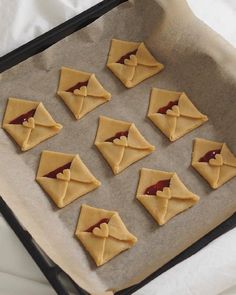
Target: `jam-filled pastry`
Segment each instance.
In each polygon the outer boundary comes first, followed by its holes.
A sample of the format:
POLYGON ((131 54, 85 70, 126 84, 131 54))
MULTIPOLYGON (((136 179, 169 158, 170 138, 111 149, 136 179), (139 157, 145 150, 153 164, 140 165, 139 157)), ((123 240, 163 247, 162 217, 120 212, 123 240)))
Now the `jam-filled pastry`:
POLYGON ((110 50, 107 63, 107 67, 116 75, 127 88, 130 88, 135 86, 144 80, 160 72, 164 68, 163 64, 159 63, 148 50, 143 42, 130 42, 114 39, 112 39, 111 44, 110 50))
POLYGON ((137 238, 129 232, 122 220, 117 212, 91 207, 87 205, 83 204, 81 208, 79 219, 77 227, 75 234, 85 248, 93 258, 97 266, 101 266, 102 265, 123 251, 130 248, 137 242, 137 238))
POLYGON ((138 186, 137 193, 136 197, 149 212, 157 222, 160 226, 164 224, 173 217, 178 214, 194 205, 199 201, 199 197, 195 194, 188 190, 179 178, 176 173, 142 168, 140 172, 140 178, 138 186))
POLYGON ((40 185, 47 193, 59 208, 61 208, 67 205, 76 199, 100 186, 100 182, 96 179, 82 161, 78 154, 77 155, 60 153, 51 151, 42 151, 41 157, 39 166, 36 178, 36 180, 40 185))
POLYGON ((187 133, 198 127, 208 120, 207 116, 201 113, 193 104, 184 92, 169 91, 161 89, 153 88, 151 92, 148 114, 148 116, 153 122, 170 140, 170 141, 174 141, 181 137, 187 133))
POLYGON ((118 174, 119 173, 133 163, 139 160, 148 155, 155 150, 155 147, 148 142, 140 133, 136 127, 134 123, 123 121, 115 120, 111 118, 100 116, 99 124, 95 141, 95 144, 112 169, 114 174, 118 174))
POLYGON ((64 67, 62 67, 61 72, 59 86, 57 93, 63 100, 68 107, 72 112, 77 119, 79 119, 100 105, 110 100, 111 98, 111 94, 105 90, 96 78, 95 74, 79 71, 64 67))
POLYGON ((201 176, 205 178, 212 188, 216 189, 232 178, 236 176, 236 158, 225 143, 211 141, 204 139, 196 138, 193 146, 192 159, 192 165, 198 172, 201 176))
POLYGON ((13 98, 9 98, 2 126, 11 136, 20 147, 23 152, 32 148, 43 141, 55 135, 62 129, 62 125, 56 122, 45 108, 42 102, 33 101, 21 99, 13 98))

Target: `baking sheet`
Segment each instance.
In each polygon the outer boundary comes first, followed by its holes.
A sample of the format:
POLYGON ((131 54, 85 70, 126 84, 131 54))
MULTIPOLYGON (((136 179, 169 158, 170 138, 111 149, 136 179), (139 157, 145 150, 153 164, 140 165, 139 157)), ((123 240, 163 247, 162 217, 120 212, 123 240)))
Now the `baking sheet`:
POLYGON ((236 208, 235 188, 236 183, 234 179, 216 191, 211 190, 205 181, 190 167, 192 140, 196 137, 200 137, 227 142, 233 152, 236 152, 235 122, 236 104, 234 97, 235 87, 235 59, 233 49, 209 29, 194 18, 184 1, 148 1, 141 0, 119 6, 91 25, 61 41, 42 53, 31 58, 1 75, 1 117, 4 111, 8 96, 41 100, 56 120, 65 125, 60 134, 25 153, 20 152, 3 130, 0 131, 0 155, 1 165, 0 178, 1 184, 0 193, 19 219, 46 253, 81 286, 90 292, 96 292, 108 289, 120 289, 141 280, 168 261, 235 212, 236 208), (78 154, 102 183, 100 188, 60 210, 52 204, 34 180, 38 164, 40 152, 45 149, 78 154), (120 255, 100 268, 96 268, 93 262, 73 236, 80 208, 82 203, 118 211, 130 231, 138 237, 139 241, 136 246, 120 255), (202 198, 198 205, 174 218, 163 227, 159 227, 145 210, 135 199, 139 170, 143 167, 172 171, 176 171, 187 186, 202 198), (107 115, 118 119, 132 121, 150 142, 156 146, 156 152, 131 166, 119 175, 114 176, 103 158, 93 145, 99 115, 107 115), (197 107, 209 116, 209 122, 174 143, 170 143, 146 117, 151 86, 186 92, 197 107), (132 89, 128 90, 104 67, 112 37, 126 40, 145 41, 152 52, 166 67, 164 71, 132 89), (98 108, 79 121, 75 121, 72 115, 55 93, 58 85, 59 71, 61 65, 96 73, 98 78, 113 95, 112 101, 98 108))

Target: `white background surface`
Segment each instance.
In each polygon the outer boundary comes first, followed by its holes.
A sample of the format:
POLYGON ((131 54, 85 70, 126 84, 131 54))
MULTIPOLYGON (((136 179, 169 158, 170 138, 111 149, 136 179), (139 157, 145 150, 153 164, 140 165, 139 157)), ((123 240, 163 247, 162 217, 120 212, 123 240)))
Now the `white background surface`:
MULTIPOLYGON (((236 295, 236 228, 220 237, 195 255, 184 261, 163 274, 146 286, 134 294, 138 295, 156 295, 236 295)), ((0 24, 0 56, 5 54, 79 13, 101 1, 98 0, 50 0, 46 1, 34 0, 0 0, 0 9, 1 13, 0 24)), ((21 244, 0 215, 0 295, 53 295, 55 293, 21 244)), ((236 0, 188 0, 189 4, 197 16, 219 33, 236 48, 236 0)))

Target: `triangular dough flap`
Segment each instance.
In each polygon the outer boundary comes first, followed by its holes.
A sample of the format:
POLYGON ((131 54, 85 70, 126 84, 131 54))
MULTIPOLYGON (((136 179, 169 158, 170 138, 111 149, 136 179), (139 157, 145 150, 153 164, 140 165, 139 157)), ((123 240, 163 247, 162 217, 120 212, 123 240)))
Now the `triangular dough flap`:
POLYGON ((140 44, 141 43, 135 42, 130 42, 116 39, 112 39, 109 54, 107 65, 111 63, 115 63, 123 56, 128 53, 133 51, 137 49, 140 44))
POLYGON ((84 97, 82 96, 77 96, 72 93, 64 91, 60 91, 59 93, 58 91, 58 95, 62 98, 65 103, 75 116, 78 119, 83 106, 84 101, 84 97))
POLYGON ((99 97, 107 99, 107 100, 111 98, 111 94, 102 87, 102 86, 96 78, 94 74, 92 74, 89 79, 87 87, 88 95, 96 97, 99 97))
POLYGON ((168 203, 169 201, 168 200, 163 198, 159 198, 155 196, 138 196, 137 198, 144 206, 157 222, 161 225, 165 223, 165 216, 167 212, 168 203))
POLYGON ((171 196, 178 199, 190 199, 197 202, 199 199, 199 197, 188 190, 179 178, 176 173, 172 176, 170 183, 171 195, 171 196))
POLYGON ((41 102, 38 106, 34 115, 35 124, 47 127, 52 127, 54 126, 59 128, 59 130, 62 126, 59 124, 55 122, 55 121, 46 109, 42 103, 41 102))
POLYGON ((103 263, 103 258, 106 240, 106 238, 99 238, 95 236, 91 233, 83 232, 78 232, 80 233, 76 234, 79 239, 82 243, 86 249, 93 258, 97 265, 98 266, 102 265, 104 262, 103 263))
POLYGON ((111 218, 108 224, 109 230, 109 236, 111 236, 116 239, 126 241, 132 244, 136 242, 137 241, 136 237, 129 232, 118 214, 119 213, 115 213, 111 218))
POLYGON ((103 264, 111 259, 115 256, 127 249, 129 249, 132 245, 129 243, 125 241, 118 240, 114 238, 110 237, 108 237, 105 242, 105 246, 103 258, 103 264))
POLYGON ((64 199, 65 197, 68 184, 68 182, 56 179, 44 177, 37 177, 36 179, 37 181, 41 186, 50 196, 58 207, 60 208, 64 207, 64 199))
POLYGON ((128 66, 123 64, 115 63, 111 63, 106 66, 127 86, 125 87, 129 87, 127 83, 129 83, 133 78, 135 74, 135 67, 133 66, 128 66))
POLYGON ((185 93, 183 92, 180 96, 178 104, 180 112, 181 115, 184 116, 192 118, 201 119, 207 120, 207 116, 203 115, 193 104, 189 99, 185 93))
POLYGON ((71 174, 71 179, 81 182, 86 183, 93 183, 99 185, 100 185, 100 183, 92 174, 89 170, 84 164, 78 155, 76 155, 73 160, 71 164, 70 170, 71 174))
POLYGON ((146 47, 144 43, 142 41, 139 46, 137 51, 136 56, 138 60, 138 63, 142 65, 149 66, 157 66, 164 67, 161 63, 157 62, 157 61, 152 55, 146 47))
POLYGON ((25 99, 11 98, 11 96, 8 100, 7 107, 5 113, 3 122, 3 126, 13 120, 25 113, 26 113, 33 109, 36 109, 39 104, 40 103, 36 101, 24 100, 25 99))
POLYGON ((90 80, 89 79, 91 74, 86 72, 79 71, 65 67, 62 67, 61 70, 59 86, 58 91, 65 91, 70 88, 77 84, 78 82, 82 82, 90 80))
POLYGON ((95 141, 95 145, 96 144, 100 142, 104 142, 109 138, 114 137, 116 133, 121 132, 128 131, 131 125, 131 123, 124 121, 116 120, 108 117, 102 116, 100 116, 99 120, 99 124, 95 141))
POLYGON ((222 154, 224 164, 228 165, 229 166, 236 167, 236 158, 232 152, 230 150, 225 143, 224 143, 221 150, 221 156, 222 154))
POLYGON ((111 167, 114 173, 118 172, 119 165, 121 162, 125 151, 125 147, 116 145, 112 143, 108 142, 103 142, 101 143, 97 143, 96 145, 97 147, 100 151, 111 167))
POLYGON ((150 101, 148 114, 149 118, 151 115, 157 114, 158 110, 166 106, 172 101, 177 101, 179 98, 181 94, 181 92, 169 91, 164 89, 152 88, 151 94, 150 97, 150 101))
POLYGON ((9 124, 5 124, 3 127, 13 138, 20 147, 27 145, 28 141, 29 138, 31 133, 31 129, 27 128, 26 129, 23 125, 9 124))
POLYGON ((137 149, 142 149, 155 150, 155 147, 153 146, 143 137, 134 124, 132 124, 129 129, 128 138, 128 146, 137 149))

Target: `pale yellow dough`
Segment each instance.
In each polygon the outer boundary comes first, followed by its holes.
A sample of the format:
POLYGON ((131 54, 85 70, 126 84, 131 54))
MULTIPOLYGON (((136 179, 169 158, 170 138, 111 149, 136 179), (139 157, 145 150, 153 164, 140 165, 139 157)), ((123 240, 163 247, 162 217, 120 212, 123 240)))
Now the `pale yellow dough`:
POLYGON ((123 121, 116 120, 107 117, 101 116, 99 122, 99 124, 95 141, 95 144, 112 169, 114 174, 118 174, 119 173, 133 163, 139 160, 148 155, 155 150, 155 147, 148 142, 141 134, 136 127, 134 123, 123 121), (120 139, 116 139, 111 142, 106 142, 107 139, 115 136, 115 133, 128 131, 128 137, 123 136, 122 135, 120 139))
POLYGON ((107 63, 107 67, 116 75, 127 88, 130 88, 135 86, 144 80, 160 72, 164 68, 163 64, 159 63, 152 55, 148 50, 143 42, 131 42, 114 39, 112 39, 111 44, 110 50, 107 63), (123 64, 117 62, 121 57, 137 49, 137 53, 131 55, 129 59, 125 59, 123 64))
POLYGON ((33 101, 15 98, 9 98, 3 121, 2 128, 6 130, 16 142, 20 147, 22 151, 29 150, 43 141, 55 135, 62 129, 62 125, 56 122, 45 108, 42 102, 33 101), (10 124, 11 121, 24 114, 32 110, 32 109, 36 109, 35 114, 22 124, 10 124))
POLYGON ((205 178, 212 188, 216 189, 232 178, 236 176, 236 157, 232 153, 225 143, 211 141, 204 139, 196 138, 193 146, 192 159, 192 165, 198 172, 201 176, 205 178), (201 158, 208 152, 213 150, 217 150, 221 148, 221 153, 216 155, 215 159, 212 159, 208 162, 199 162, 200 158, 201 158))
POLYGON ((60 78, 59 87, 57 93, 63 100, 68 107, 72 112, 77 119, 79 119, 100 105, 110 100, 111 98, 111 94, 105 90, 96 78, 95 74, 79 71, 64 67, 61 67, 61 74, 60 78), (73 93, 65 91, 67 90, 75 85, 80 82, 87 82, 88 82, 87 86, 83 86, 79 89, 75 89, 73 93))
POLYGON ((180 92, 170 91, 162 89, 153 88, 151 92, 149 105, 148 116, 159 129, 173 142, 187 133, 198 127, 208 120, 207 116, 203 114, 195 107, 187 96, 184 92, 180 92), (163 107, 168 105, 169 102, 178 100, 178 105, 174 106, 165 113, 167 114, 158 113, 158 110, 163 107))
POLYGON ((102 265, 123 251, 130 248, 137 242, 137 238, 129 232, 120 217, 118 213, 114 211, 110 211, 96 208, 83 204, 81 210, 77 227, 75 234, 92 257, 98 267, 102 265), (105 222, 100 225, 96 227, 90 232, 86 231, 86 230, 95 225, 99 223, 103 219, 109 219, 108 223, 105 222))
POLYGON ((137 193, 136 197, 149 212, 157 222, 160 226, 164 224, 173 217, 178 214, 194 205, 199 201, 199 197, 195 194, 188 190, 178 177, 176 173, 162 171, 142 168, 140 172, 140 178, 138 186, 137 193), (162 180, 170 180, 170 184, 169 187, 165 187, 162 191, 157 191, 155 195, 144 195, 147 188, 162 180))
POLYGON ((41 157, 39 166, 36 178, 36 180, 40 185, 47 193, 59 208, 62 208, 83 195, 99 187, 101 183, 96 179, 82 161, 78 155, 60 153, 51 151, 42 151, 41 157), (61 173, 57 173, 56 178, 44 177, 49 173, 69 163, 71 163, 70 169, 64 169, 61 173))

